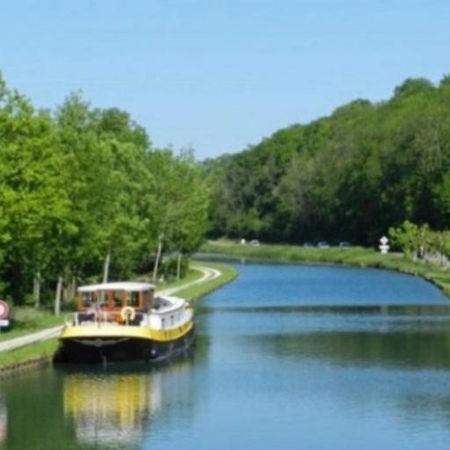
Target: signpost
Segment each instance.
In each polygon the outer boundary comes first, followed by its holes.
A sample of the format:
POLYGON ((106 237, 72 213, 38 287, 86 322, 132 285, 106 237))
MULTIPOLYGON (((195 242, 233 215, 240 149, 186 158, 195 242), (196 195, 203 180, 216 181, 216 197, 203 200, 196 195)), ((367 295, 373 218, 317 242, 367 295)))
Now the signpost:
POLYGON ((0 333, 2 327, 7 327, 9 326, 9 322, 8 318, 10 310, 8 305, 5 301, 1 300, 0 301, 0 333))
POLYGON ((382 254, 387 254, 390 248, 389 244, 388 246, 389 239, 385 236, 383 236, 380 240, 380 242, 379 249, 382 254))

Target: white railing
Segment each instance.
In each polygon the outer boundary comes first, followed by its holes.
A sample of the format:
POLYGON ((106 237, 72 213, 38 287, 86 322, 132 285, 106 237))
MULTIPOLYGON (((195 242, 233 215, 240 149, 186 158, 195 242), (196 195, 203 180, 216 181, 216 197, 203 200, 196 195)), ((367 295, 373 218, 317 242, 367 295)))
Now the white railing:
POLYGON ((164 310, 152 310, 150 314, 139 312, 134 312, 134 318, 123 316, 120 311, 108 311, 104 310, 96 311, 82 311, 74 313, 65 320, 67 326, 95 326, 99 327, 104 326, 145 326, 159 330, 167 330, 179 327, 192 319, 193 314, 192 309, 184 305, 181 308, 164 310))

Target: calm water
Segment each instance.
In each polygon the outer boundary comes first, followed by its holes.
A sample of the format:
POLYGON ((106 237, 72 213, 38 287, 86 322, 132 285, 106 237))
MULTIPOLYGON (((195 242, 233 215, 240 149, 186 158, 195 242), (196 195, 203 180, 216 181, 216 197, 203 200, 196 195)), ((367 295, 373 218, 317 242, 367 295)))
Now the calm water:
POLYGON ((239 265, 240 279, 204 299, 197 313, 199 335, 194 355, 153 369, 143 365, 110 366, 107 371, 99 369, 41 369, 0 381, 0 448, 19 450, 34 449, 162 449, 166 450, 235 449, 450 449, 450 303, 435 287, 415 278, 390 272, 335 267, 239 265))

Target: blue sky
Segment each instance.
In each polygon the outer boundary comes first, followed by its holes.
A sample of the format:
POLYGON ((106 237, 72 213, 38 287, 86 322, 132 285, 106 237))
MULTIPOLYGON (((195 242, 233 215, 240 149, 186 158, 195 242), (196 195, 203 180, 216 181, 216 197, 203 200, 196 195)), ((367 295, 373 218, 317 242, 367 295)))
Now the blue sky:
POLYGON ((154 144, 158 146, 172 145, 176 149, 192 147, 199 159, 241 150, 289 124, 304 123, 332 112, 338 106, 359 97, 376 101, 389 98, 395 86, 408 77, 424 76, 437 83, 450 70, 450 1, 358 0, 127 0, 11 0, 2 2, 0 13, 0 68, 8 84, 30 97, 36 106, 54 108, 72 91, 81 90, 92 105, 102 107, 116 106, 128 111, 137 122, 146 127, 154 144))

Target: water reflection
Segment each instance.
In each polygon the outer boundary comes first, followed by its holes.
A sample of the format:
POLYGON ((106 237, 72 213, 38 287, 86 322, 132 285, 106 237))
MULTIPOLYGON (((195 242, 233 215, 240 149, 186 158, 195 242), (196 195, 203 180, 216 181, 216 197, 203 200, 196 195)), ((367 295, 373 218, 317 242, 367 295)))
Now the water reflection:
POLYGON ((299 360, 307 358, 347 367, 370 366, 393 367, 408 369, 441 369, 450 370, 450 333, 440 334, 404 333, 329 333, 319 333, 249 337, 242 344, 248 352, 262 352, 283 361, 287 359, 299 360))
MULTIPOLYGON (((192 375, 193 359, 191 354, 180 359, 156 366, 142 364, 109 366, 106 370, 95 367, 45 368, 20 374, 16 377, 2 379, 0 386, 0 448, 9 450, 68 449, 133 449, 142 447, 142 441, 152 433, 154 421, 171 415, 171 408, 190 413, 194 404, 192 375)), ((205 341, 200 346, 200 355, 204 354, 205 346, 205 341)))
POLYGON ((190 381, 190 373, 192 369, 192 357, 149 369, 149 365, 128 365, 124 367, 119 366, 103 371, 86 368, 82 371, 68 372, 64 377, 63 399, 65 419, 74 425, 76 442, 83 448, 87 445, 96 447, 128 449, 140 447, 144 435, 151 433, 154 420, 168 412, 163 409, 177 404, 190 407, 192 403, 192 387, 190 381))
POLYGON ((7 425, 8 421, 7 410, 4 404, 4 400, 0 397, 0 445, 1 445, 5 442, 7 435, 7 425))
POLYGON ((90 377, 83 374, 71 374, 64 379, 64 412, 74 424, 77 442, 85 444, 100 444, 107 446, 135 445, 140 441, 144 428, 148 427, 152 416, 161 405, 161 374, 154 374, 150 377, 146 374, 108 374, 101 376, 90 377))

